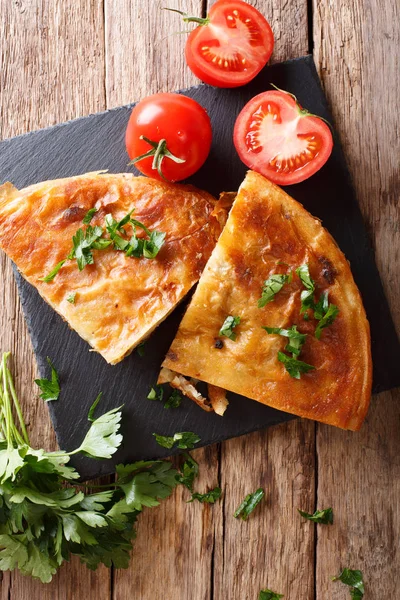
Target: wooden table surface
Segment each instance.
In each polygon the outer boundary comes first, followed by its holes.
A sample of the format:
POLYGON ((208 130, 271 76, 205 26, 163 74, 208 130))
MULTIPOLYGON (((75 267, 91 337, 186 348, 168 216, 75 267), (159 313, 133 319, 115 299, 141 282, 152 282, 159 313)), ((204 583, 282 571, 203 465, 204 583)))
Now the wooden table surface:
MULTIPOLYGON (((201 466, 200 490, 220 482, 225 497, 213 506, 185 503, 186 491, 180 489, 159 508, 146 511, 139 520, 138 535, 129 570, 90 572, 76 560, 64 565, 51 584, 44 585, 16 574, 5 573, 2 579, 1 600, 151 600, 161 598, 177 600, 257 600, 259 589, 269 587, 284 595, 285 600, 339 600, 349 598, 348 588, 330 579, 344 567, 362 569, 366 582, 366 600, 400 598, 399 584, 400 474, 400 393, 395 391, 374 396, 366 424, 358 434, 299 420, 193 453, 201 466), (231 515, 245 494, 261 486, 266 489, 266 503, 245 523, 236 521, 231 515), (317 507, 334 507, 335 526, 315 526, 296 515, 298 506, 311 512, 317 507)), ((5 138, 136 100, 155 91, 179 89, 197 82, 183 61, 185 36, 170 34, 183 28, 176 17, 159 9, 164 4, 198 15, 207 13, 207 0, 100 0, 0 0, 0 138, 5 138)), ((363 213, 376 251, 376 258, 397 327, 400 331, 399 274, 400 253, 399 196, 400 119, 397 100, 400 94, 399 63, 399 3, 395 0, 251 0, 270 22, 276 38, 273 62, 312 52, 343 142, 363 213)), ((56 444, 46 408, 31 384, 37 368, 7 258, 0 256, 1 282, 0 337, 2 350, 12 350, 18 371, 17 382, 34 444, 50 448, 56 444)))

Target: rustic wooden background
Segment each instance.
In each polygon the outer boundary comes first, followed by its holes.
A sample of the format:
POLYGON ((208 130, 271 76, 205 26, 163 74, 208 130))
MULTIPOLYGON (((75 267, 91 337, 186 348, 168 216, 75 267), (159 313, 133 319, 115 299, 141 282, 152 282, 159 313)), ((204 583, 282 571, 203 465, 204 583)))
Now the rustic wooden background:
MULTIPOLYGON (((361 568, 365 575, 367 600, 399 598, 400 462, 399 391, 374 396, 367 422, 360 433, 350 433, 300 420, 194 453, 201 466, 201 488, 221 483, 225 498, 214 506, 186 505, 187 493, 181 489, 158 509, 145 512, 140 519, 138 536, 129 571, 113 571, 104 568, 92 573, 74 559, 46 586, 15 574, 2 575, 1 600, 151 600, 158 597, 179 600, 256 600, 261 587, 270 587, 290 600, 342 600, 350 597, 347 588, 330 580, 342 567, 361 568), (247 523, 237 522, 231 515, 243 496, 263 485, 268 499, 247 523), (334 527, 315 526, 297 517, 296 507, 312 511, 317 507, 333 506, 336 520, 334 527)), ((196 82, 184 62, 183 48, 186 36, 169 34, 182 28, 173 15, 162 10, 159 0, 0 0, 0 139, 129 102, 153 92, 181 88, 196 82)), ((398 159, 400 155, 399 0, 251 0, 271 23, 276 39, 274 62, 313 52, 344 146, 395 320, 400 331, 399 274, 400 251, 398 159)), ((32 440, 39 446, 54 447, 55 441, 47 411, 32 384, 35 373, 35 362, 8 260, 1 255, 0 324, 1 351, 11 349, 18 372, 17 381, 29 422, 32 440)), ((168 0, 165 4, 199 15, 207 13, 206 0, 168 0)))

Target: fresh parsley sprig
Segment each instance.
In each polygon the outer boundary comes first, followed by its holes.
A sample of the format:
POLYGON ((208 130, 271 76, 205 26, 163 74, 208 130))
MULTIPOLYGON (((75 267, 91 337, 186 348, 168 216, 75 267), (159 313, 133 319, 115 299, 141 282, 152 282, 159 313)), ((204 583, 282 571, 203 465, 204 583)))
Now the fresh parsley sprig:
POLYGON ((248 494, 240 505, 234 513, 234 518, 239 518, 239 517, 243 520, 247 520, 248 516, 253 512, 256 507, 261 501, 265 495, 263 488, 259 488, 253 493, 248 494))
POLYGON ((34 380, 41 390, 40 398, 41 398, 47 402, 52 401, 58 400, 60 392, 59 376, 56 369, 52 363, 49 357, 47 357, 47 361, 51 369, 51 379, 43 378, 34 380))
POLYGON ((47 584, 64 561, 76 554, 90 569, 96 569, 101 563, 108 567, 128 568, 137 517, 143 507, 157 506, 160 500, 169 496, 178 483, 178 472, 167 461, 142 461, 117 467, 117 480, 112 489, 93 493, 85 493, 75 488, 73 484, 80 474, 68 464, 71 456, 79 452, 95 458, 111 457, 122 442, 122 437, 119 433, 121 414, 120 409, 114 409, 94 420, 94 404, 89 412, 92 423, 80 447, 72 452, 35 450, 31 447, 10 371, 7 365, 8 353, 3 355, 0 367, 0 427, 5 437, 0 443, 0 570, 17 570, 25 575, 29 575, 47 584), (14 421, 13 410, 17 416, 18 424, 14 421))
POLYGON ((323 524, 333 524, 333 509, 331 508, 321 510, 317 510, 312 514, 306 512, 298 509, 299 514, 306 519, 307 519, 316 523, 323 524))
POLYGON ((233 341, 237 340, 236 339, 237 335, 233 330, 240 324, 241 318, 238 316, 234 316, 229 315, 226 318, 219 332, 219 335, 227 337, 233 341))

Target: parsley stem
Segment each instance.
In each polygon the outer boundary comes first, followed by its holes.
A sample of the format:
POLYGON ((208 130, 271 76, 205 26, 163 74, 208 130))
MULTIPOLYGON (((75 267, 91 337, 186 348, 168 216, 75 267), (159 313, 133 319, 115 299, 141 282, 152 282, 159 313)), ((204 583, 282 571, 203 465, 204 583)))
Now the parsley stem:
POLYGON ((3 403, 5 415, 6 435, 8 449, 13 446, 11 427, 13 424, 13 419, 12 415, 10 397, 9 398, 8 388, 6 368, 6 362, 10 354, 11 353, 4 353, 2 359, 2 368, 3 390, 3 403))
POLYGON ((6 372, 9 386, 14 405, 18 418, 20 426, 22 433, 22 437, 16 428, 14 429, 17 431, 20 438, 23 438, 23 442, 25 442, 29 447, 30 443, 29 438, 26 428, 21 409, 10 370, 7 367, 6 372))

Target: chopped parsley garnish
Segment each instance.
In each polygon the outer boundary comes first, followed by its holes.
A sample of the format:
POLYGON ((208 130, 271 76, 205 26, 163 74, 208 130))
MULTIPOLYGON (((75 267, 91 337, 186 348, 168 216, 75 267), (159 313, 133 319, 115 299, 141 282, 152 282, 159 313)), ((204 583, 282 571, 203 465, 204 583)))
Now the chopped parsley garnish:
POLYGON ((93 227, 89 225, 86 230, 80 229, 75 234, 72 239, 73 245, 73 250, 68 256, 69 259, 75 258, 76 259, 79 271, 82 271, 86 266, 94 263, 92 251, 94 249, 103 249, 111 244, 111 241, 102 239, 100 243, 100 239, 103 234, 103 230, 100 226, 93 227), (97 242, 103 247, 98 246, 97 242))
POLYGON ((228 337, 230 339, 234 341, 236 340, 236 333, 232 330, 237 327, 236 326, 240 324, 241 319, 240 317, 228 316, 225 320, 219 332, 219 335, 228 337))
POLYGON ((75 291, 74 293, 70 294, 67 298, 67 300, 69 303, 74 304, 75 303, 76 293, 75 291))
POLYGON ((333 323, 339 313, 339 310, 337 306, 333 304, 328 304, 328 293, 326 292, 321 295, 319 303, 315 306, 314 316, 318 321, 318 323, 315 332, 315 338, 320 339, 322 330, 333 323))
POLYGON ((173 391, 167 400, 164 405, 164 408, 178 408, 180 405, 182 401, 182 397, 178 390, 173 390, 173 391))
POLYGON ((284 284, 290 282, 290 275, 284 274, 274 274, 267 280, 263 283, 262 293, 261 297, 258 302, 258 307, 261 308, 267 304, 275 299, 275 295, 281 290, 284 284))
POLYGON ((293 358, 298 357, 304 344, 306 340, 307 335, 301 333, 297 331, 297 326, 293 325, 290 329, 285 329, 269 327, 263 327, 267 332, 269 334, 277 334, 289 338, 290 342, 286 345, 285 350, 292 353, 293 358))
POLYGON ((90 223, 97 209, 90 209, 83 219, 83 223, 87 225, 86 229, 79 228, 72 239, 73 247, 67 258, 59 262, 47 276, 40 281, 51 282, 64 265, 66 261, 76 259, 79 270, 82 271, 86 266, 94 263, 93 250, 103 250, 113 244, 114 248, 124 252, 127 256, 140 257, 151 259, 156 257, 165 241, 166 234, 158 231, 151 231, 143 224, 131 217, 134 210, 130 212, 117 223, 111 214, 107 214, 105 218, 106 232, 99 226, 91 227, 90 223), (149 238, 138 238, 135 231, 139 226, 149 238), (129 240, 125 225, 130 225, 133 229, 133 234, 129 240), (108 232, 109 238, 103 236, 108 232))
POLYGON ((299 514, 306 519, 307 519, 316 523, 325 524, 333 524, 333 512, 332 508, 328 508, 321 510, 317 510, 312 514, 303 511, 298 509, 299 514))
POLYGON ((265 495, 263 488, 259 488, 253 494, 248 494, 240 505, 234 513, 234 517, 236 518, 240 517, 243 520, 247 520, 247 519, 251 512, 253 512, 256 507, 261 501, 265 495))
POLYGON ((100 392, 91 406, 88 412, 88 419, 90 422, 94 422, 96 420, 94 416, 94 415, 96 408, 100 401, 102 396, 102 392, 100 392))
POLYGON ((151 388, 149 394, 147 395, 147 399, 152 400, 162 401, 163 399, 164 394, 164 390, 161 386, 157 385, 156 386, 151 388))
POLYGON ((67 259, 64 259, 58 263, 57 264, 50 272, 48 275, 42 278, 39 278, 39 280, 47 283, 52 281, 64 265, 67 259))
POLYGON ((199 442, 201 438, 193 432, 181 432, 173 434, 175 436, 164 436, 154 433, 152 434, 155 438, 157 443, 164 448, 171 449, 175 446, 180 449, 192 449, 195 444, 199 442))
POLYGON ((189 489, 189 491, 193 493, 193 487, 195 478, 198 476, 199 470, 199 465, 192 457, 189 453, 184 453, 185 461, 182 467, 181 472, 177 477, 177 481, 189 489))
POLYGON ((306 373, 312 370, 315 370, 315 367, 299 360, 295 358, 291 358, 282 352, 280 350, 278 353, 278 360, 283 363, 286 369, 290 376, 297 379, 301 379, 301 374, 306 373))
POLYGON ((47 361, 51 369, 51 380, 45 378, 39 379, 35 379, 35 383, 38 385, 42 392, 39 397, 47 402, 52 401, 58 400, 60 392, 59 376, 56 370, 49 357, 47 357, 47 361))
POLYGON ((88 225, 89 225, 93 218, 97 210, 94 206, 92 209, 88 210, 88 211, 83 219, 83 224, 88 225))
POLYGON ((332 577, 333 581, 338 581, 338 580, 347 585, 350 586, 350 594, 352 600, 357 600, 361 599, 364 595, 364 585, 362 572, 359 570, 353 570, 345 568, 338 577, 332 577))
POLYGON ((279 600, 284 597, 282 595, 274 592, 269 589, 265 589, 260 591, 258 600, 279 600))
POLYGON ((215 488, 203 494, 197 493, 193 493, 191 499, 187 502, 194 502, 192 501, 197 500, 201 503, 214 503, 221 497, 222 493, 222 492, 221 488, 217 487, 215 487, 215 488))
POLYGON ((318 302, 315 304, 314 293, 316 289, 315 283, 310 276, 308 264, 303 264, 296 271, 306 289, 301 292, 301 313, 304 313, 305 320, 309 320, 308 310, 314 310, 314 317, 318 322, 315 332, 315 337, 320 340, 322 329, 332 324, 339 313, 339 309, 336 305, 328 303, 328 291, 323 292, 318 302))
POLYGON ((314 308, 314 301, 315 283, 310 276, 308 264, 304 264, 297 268, 296 272, 306 290, 302 290, 300 298, 301 300, 301 313, 307 313, 308 310, 314 308))
MULTIPOLYGON (((164 404, 164 408, 177 408, 181 405, 182 397, 177 390, 173 390, 171 394, 164 404)), ((164 390, 161 385, 156 385, 154 388, 152 387, 146 399, 153 400, 163 402, 164 394, 164 390)))

